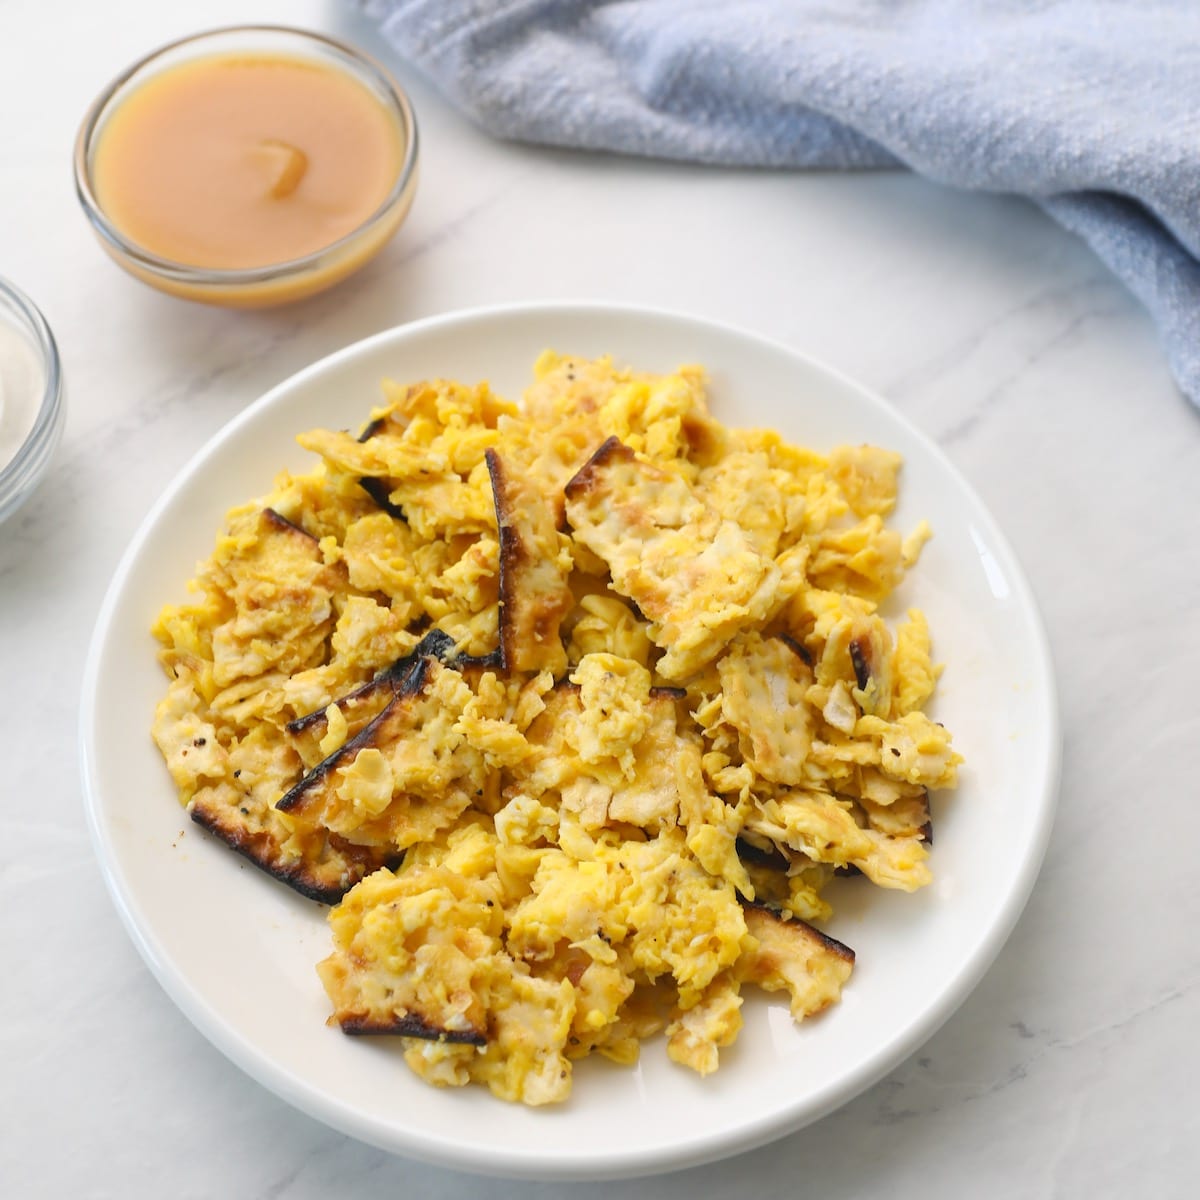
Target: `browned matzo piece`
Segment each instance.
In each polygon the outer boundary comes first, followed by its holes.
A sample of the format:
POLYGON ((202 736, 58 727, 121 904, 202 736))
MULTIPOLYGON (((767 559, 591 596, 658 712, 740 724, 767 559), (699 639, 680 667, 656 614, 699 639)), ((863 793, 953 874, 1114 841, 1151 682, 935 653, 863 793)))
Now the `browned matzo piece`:
POLYGON ((217 729, 204 707, 191 672, 181 667, 158 709, 152 732, 192 819, 264 871, 311 898, 332 904, 365 876, 393 858, 389 853, 351 846, 325 829, 295 829, 271 805, 295 780, 303 768, 300 758, 269 724, 259 723, 233 738, 217 729))
POLYGON ((798 918, 784 920, 767 908, 750 904, 744 906, 745 925, 757 944, 738 961, 738 974, 743 981, 752 982, 768 991, 787 989, 791 996, 791 1014, 797 1020, 816 1014, 839 999, 842 987, 851 975, 855 958, 853 950, 798 918))
POLYGON ((500 640, 501 664, 505 670, 563 672, 567 662, 559 631, 562 620, 575 602, 567 581, 572 565, 570 555, 561 548, 553 509, 534 483, 507 470, 496 450, 488 448, 485 455, 494 496, 500 548, 500 640))
POLYGON ((486 906, 493 897, 477 883, 440 868, 425 870, 419 868, 394 875, 382 871, 349 896, 335 916, 335 951, 316 967, 335 1007, 333 1018, 347 1034, 385 1034, 481 1046, 487 1043, 488 1021, 481 969, 499 950, 497 918, 486 906), (385 901, 384 916, 364 929, 363 922, 370 910, 365 900, 385 901), (435 911, 442 919, 429 921, 435 911))
POLYGON ((345 587, 342 570, 325 565, 316 538, 269 507, 239 518, 230 536, 231 548, 219 568, 212 571, 212 585, 226 596, 233 614, 212 631, 213 680, 222 687, 274 671, 293 672, 316 663, 333 625, 333 597, 345 587))
POLYGON ((196 794, 189 808, 191 819, 266 872, 308 898, 327 904, 336 904, 346 892, 367 875, 395 859, 385 850, 356 846, 322 829, 292 832, 266 802, 238 789, 235 784, 226 783, 203 788, 196 794))
POLYGON ((615 591, 633 600, 650 622, 649 637, 667 651, 656 667, 666 680, 684 680, 713 660, 739 630, 757 628, 771 616, 781 581, 780 566, 757 551, 745 531, 702 502, 682 476, 641 458, 613 436, 606 441, 565 487, 566 515, 577 539, 609 566, 615 591))
POLYGON ((427 656, 412 668, 392 701, 374 720, 317 766, 278 801, 276 808, 307 824, 320 824, 357 844, 387 846, 399 850, 428 839, 451 824, 465 810, 484 783, 483 758, 454 727, 472 693, 460 675, 427 656))
POLYGON ((394 687, 392 698, 381 712, 356 735, 330 754, 307 774, 277 802, 276 809, 300 814, 308 807, 318 802, 318 795, 336 769, 352 761, 361 749, 375 745, 381 738, 381 725, 393 718, 401 702, 411 695, 418 694, 426 687, 431 659, 423 657, 406 672, 398 686, 394 687))
POLYGON ((760 777, 772 783, 795 786, 804 781, 804 766, 812 744, 814 716, 804 697, 813 680, 812 670, 791 638, 764 638, 756 632, 740 635, 718 662, 717 669, 722 689, 722 712, 724 719, 737 733, 741 755, 760 777))
POLYGON ((680 753, 676 730, 677 708, 684 694, 679 688, 651 687, 645 704, 646 721, 623 763, 605 757, 585 764, 579 757, 580 744, 588 738, 590 723, 596 714, 585 709, 582 687, 564 679, 545 696, 545 708, 530 725, 526 735, 533 752, 528 760, 511 773, 510 790, 538 797, 548 790, 560 792, 562 811, 576 815, 583 829, 594 831, 614 822, 656 831, 676 825, 680 817, 680 783, 675 770, 663 770, 664 764, 673 763, 680 753))

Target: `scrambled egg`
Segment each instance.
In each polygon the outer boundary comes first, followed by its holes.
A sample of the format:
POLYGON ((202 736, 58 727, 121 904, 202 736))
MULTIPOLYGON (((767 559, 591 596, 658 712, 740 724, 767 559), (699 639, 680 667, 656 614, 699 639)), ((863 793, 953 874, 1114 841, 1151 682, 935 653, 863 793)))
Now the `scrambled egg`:
POLYGON ((322 460, 307 476, 280 475, 269 495, 231 512, 211 558, 199 567, 190 603, 164 608, 155 626, 169 683, 152 731, 192 818, 270 873, 332 908, 333 952, 317 968, 342 1031, 402 1037, 408 1066, 436 1086, 481 1082, 503 1099, 537 1105, 567 1098, 574 1061, 593 1053, 631 1064, 645 1039, 662 1032, 670 1059, 707 1075, 739 1033, 743 987, 785 992, 797 1021, 837 1002, 855 955, 811 925, 832 915, 823 891, 835 873, 859 873, 878 886, 911 891, 929 882, 930 789, 954 787, 959 760, 946 730, 923 712, 939 677, 924 616, 915 609, 893 630, 878 613, 930 535, 924 524, 905 536, 884 524, 896 503, 900 456, 869 446, 838 446, 826 454, 787 444, 773 432, 726 429, 709 415, 699 368, 657 377, 547 352, 520 408, 479 387, 441 381, 394 386, 359 436, 318 429, 299 439, 322 460))

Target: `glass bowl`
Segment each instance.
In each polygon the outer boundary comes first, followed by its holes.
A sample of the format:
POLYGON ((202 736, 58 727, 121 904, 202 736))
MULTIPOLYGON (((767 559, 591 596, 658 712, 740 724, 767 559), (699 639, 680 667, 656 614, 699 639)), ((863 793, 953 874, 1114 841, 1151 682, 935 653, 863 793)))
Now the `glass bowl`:
POLYGON ((75 141, 74 168, 77 196, 103 248, 129 273, 158 289, 190 300, 235 307, 259 307, 299 300, 338 283, 371 259, 395 233, 411 207, 417 180, 418 138, 415 118, 408 97, 382 66, 356 49, 321 34, 283 26, 249 25, 212 30, 171 42, 136 62, 106 87, 87 112, 75 141), (239 52, 284 54, 341 69, 369 89, 396 121, 404 150, 400 170, 388 197, 357 228, 336 241, 302 257, 258 267, 233 269, 200 267, 166 259, 136 244, 108 218, 96 195, 93 171, 96 146, 107 120, 132 93, 159 72, 196 58, 239 52))
MULTIPOLYGON (((65 414, 65 393, 59 353, 49 326, 33 302, 11 283, 0 277, 0 325, 14 332, 28 344, 40 375, 35 384, 40 390, 40 398, 32 427, 10 456, 0 453, 0 523, 12 515, 32 494, 47 468, 60 438, 65 414)), ((4 412, 0 411, 0 429, 4 412)))

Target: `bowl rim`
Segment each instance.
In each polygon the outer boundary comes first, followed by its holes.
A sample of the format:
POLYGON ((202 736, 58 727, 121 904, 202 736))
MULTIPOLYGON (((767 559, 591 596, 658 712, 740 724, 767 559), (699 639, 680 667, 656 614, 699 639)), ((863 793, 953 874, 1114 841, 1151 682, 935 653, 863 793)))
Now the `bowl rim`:
POLYGON ((0 522, 12 514, 31 494, 47 465, 60 436, 65 407, 62 364, 56 341, 45 317, 29 296, 7 278, 0 276, 0 307, 7 307, 15 313, 43 369, 44 377, 41 396, 33 425, 11 459, 0 465, 0 522))
POLYGON ((219 26, 165 42, 133 62, 103 88, 86 112, 77 133, 72 157, 76 195, 93 229, 111 252, 152 274, 179 283, 217 287, 243 286, 272 282, 315 269, 339 255, 382 222, 403 200, 415 179, 419 141, 418 127, 410 98, 395 78, 375 57, 343 41, 320 32, 287 25, 268 23, 219 26), (138 77, 161 59, 182 48, 238 34, 285 35, 339 57, 346 72, 375 85, 398 120, 405 139, 404 156, 394 184, 378 207, 356 227, 335 241, 299 257, 250 268, 210 268, 180 262, 150 251, 122 232, 107 216, 93 187, 91 154, 105 114, 123 90, 138 87, 138 77))

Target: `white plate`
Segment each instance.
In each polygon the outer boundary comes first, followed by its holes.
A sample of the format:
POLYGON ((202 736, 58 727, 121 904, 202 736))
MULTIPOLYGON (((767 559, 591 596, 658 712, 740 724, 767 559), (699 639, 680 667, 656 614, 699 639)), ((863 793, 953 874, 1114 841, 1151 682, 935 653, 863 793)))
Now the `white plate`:
POLYGON ((1040 866, 1053 815, 1060 745, 1051 663, 1035 604, 1013 554, 984 507, 939 450, 880 400, 842 376, 790 350, 720 325, 660 312, 591 305, 543 305, 473 311, 425 321, 375 336, 306 369, 256 402, 202 449, 145 520, 116 573, 98 620, 85 676, 81 728, 84 789, 95 845, 115 901, 138 948, 167 993, 214 1044, 262 1084, 316 1118, 376 1146, 460 1169, 545 1178, 594 1178, 647 1173, 704 1162, 761 1144, 825 1115, 882 1076, 925 1041, 975 987, 1014 925, 1040 866), (704 1080, 668 1061, 661 1041, 648 1043, 635 1070, 592 1061, 579 1064, 572 1100, 555 1110, 529 1110, 495 1101, 484 1089, 433 1090, 410 1074, 387 1039, 351 1039, 325 1025, 328 1004, 313 967, 329 950, 323 910, 254 869, 185 819, 147 727, 164 686, 148 629, 162 603, 181 600, 195 563, 208 554, 225 509, 268 490, 279 468, 308 469, 313 461, 292 439, 314 425, 356 428, 378 398, 381 377, 487 379, 503 394, 519 397, 537 354, 547 346, 584 356, 608 353, 637 368, 666 371, 684 362, 702 362, 711 372, 713 409, 729 424, 771 426, 807 446, 870 441, 901 451, 907 461, 895 520, 902 529, 928 517, 936 533, 893 607, 920 604, 930 617, 937 657, 947 664, 935 711, 952 729, 966 762, 958 792, 935 798, 934 885, 915 895, 883 891, 857 879, 839 882, 830 932, 857 950, 857 967, 839 1006, 796 1027, 783 1004, 752 996, 745 1007, 746 1028, 716 1074, 704 1080))

